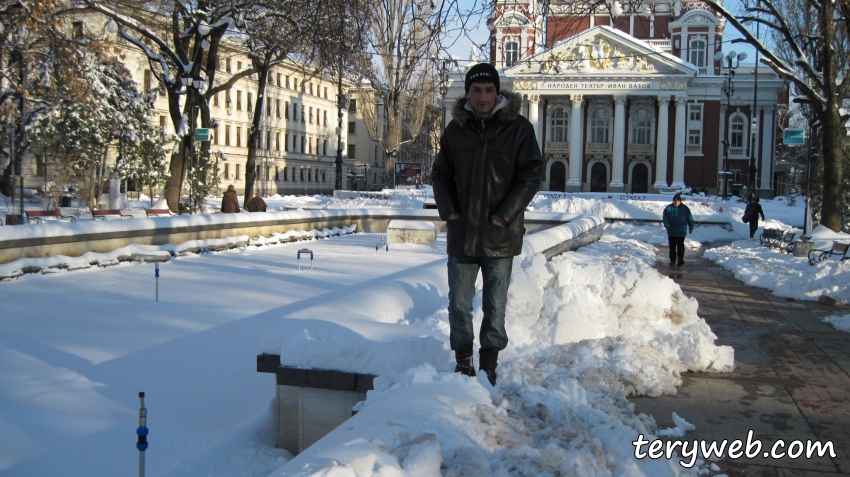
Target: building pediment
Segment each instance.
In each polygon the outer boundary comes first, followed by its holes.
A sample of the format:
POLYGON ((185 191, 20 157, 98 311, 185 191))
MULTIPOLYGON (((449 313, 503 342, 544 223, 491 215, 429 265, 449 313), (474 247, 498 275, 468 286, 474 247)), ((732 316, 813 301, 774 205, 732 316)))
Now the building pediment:
POLYGON ((508 12, 500 17, 496 22, 496 26, 503 27, 513 27, 511 26, 520 27, 525 26, 530 24, 531 22, 526 16, 520 13, 516 12, 508 12))
POLYGON ((506 76, 527 76, 531 74, 570 76, 598 75, 612 76, 657 75, 681 75, 694 76, 697 72, 692 65, 658 49, 619 30, 605 26, 598 26, 555 44, 552 48, 525 59, 505 71, 506 76))

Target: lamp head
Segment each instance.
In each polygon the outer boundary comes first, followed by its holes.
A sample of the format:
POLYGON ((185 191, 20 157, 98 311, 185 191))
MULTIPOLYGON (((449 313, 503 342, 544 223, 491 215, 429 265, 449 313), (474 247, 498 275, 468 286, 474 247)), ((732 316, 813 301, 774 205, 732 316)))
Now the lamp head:
POLYGON ((746 52, 742 52, 737 55, 737 57, 738 61, 742 61, 746 59, 748 55, 747 54, 746 52))
POLYGON ((207 22, 202 20, 198 25, 198 32, 201 36, 205 36, 209 34, 210 32, 210 26, 206 23, 207 22))
POLYGON ((724 57, 723 53, 722 51, 718 51, 714 56, 714 60, 717 61, 722 61, 724 57))
POLYGON ((610 11, 612 16, 616 18, 617 17, 619 17, 623 15, 623 9, 621 4, 618 0, 614 0, 611 6, 610 11))

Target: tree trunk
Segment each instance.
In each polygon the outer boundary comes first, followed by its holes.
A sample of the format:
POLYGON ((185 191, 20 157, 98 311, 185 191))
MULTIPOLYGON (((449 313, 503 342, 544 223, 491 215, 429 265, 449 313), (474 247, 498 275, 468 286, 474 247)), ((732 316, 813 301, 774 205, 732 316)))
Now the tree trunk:
MULTIPOLYGON (((254 105, 248 105, 248 107, 253 107, 254 111, 248 141, 248 151, 245 176, 246 180, 244 194, 244 203, 247 204, 250 199, 254 196, 254 186, 256 178, 256 156, 258 140, 261 134, 260 125, 264 105, 268 71, 268 59, 263 64, 256 61, 254 65, 258 70, 258 83, 257 98, 254 105)), ((268 150, 268 143, 266 146, 268 150)))
POLYGON ((822 35, 823 72, 825 104, 823 110, 823 156, 824 160, 823 191, 823 201, 821 213, 821 223, 834 231, 840 231, 842 227, 842 216, 841 197, 843 150, 842 145, 846 130, 845 125, 841 123, 840 114, 838 108, 842 103, 838 90, 835 52, 833 48, 836 41, 835 23, 831 20, 834 16, 834 3, 826 1, 821 3, 821 20, 830 19, 821 23, 822 35))
POLYGON ((188 151, 188 138, 185 137, 180 139, 180 152, 172 155, 172 157, 169 168, 170 170, 170 176, 167 181, 165 187, 164 194, 169 210, 173 213, 179 213, 179 202, 185 168, 186 156, 185 151, 188 151))

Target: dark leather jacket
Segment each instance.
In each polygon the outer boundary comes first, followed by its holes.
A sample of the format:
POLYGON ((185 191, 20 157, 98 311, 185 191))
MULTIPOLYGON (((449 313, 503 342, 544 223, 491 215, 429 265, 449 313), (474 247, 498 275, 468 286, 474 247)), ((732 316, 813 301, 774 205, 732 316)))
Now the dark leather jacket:
POLYGON ((473 112, 465 108, 469 98, 463 96, 455 102, 452 110, 453 120, 448 124, 440 142, 440 151, 433 166, 432 179, 435 200, 441 218, 445 220, 453 213, 460 214, 461 218, 447 222, 447 253, 452 256, 489 257, 508 257, 518 255, 522 248, 524 210, 539 189, 542 170, 542 158, 531 123, 520 115, 521 97, 516 93, 502 92, 507 103, 499 104, 487 120, 479 120, 473 112), (490 223, 493 214, 501 218, 509 225, 502 227, 490 223))

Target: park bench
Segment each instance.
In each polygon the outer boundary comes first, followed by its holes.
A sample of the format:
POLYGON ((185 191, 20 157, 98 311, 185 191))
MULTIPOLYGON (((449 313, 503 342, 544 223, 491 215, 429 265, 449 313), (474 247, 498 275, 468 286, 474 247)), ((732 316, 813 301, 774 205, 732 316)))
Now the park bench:
POLYGON ((788 248, 794 243, 795 237, 798 234, 794 232, 786 232, 780 237, 772 241, 773 248, 778 248, 781 253, 790 253, 788 248))
POLYGON ((765 247, 772 248, 773 241, 782 237, 783 233, 782 229, 764 229, 763 233, 760 235, 759 240, 760 245, 765 247))
POLYGON ((99 219, 106 220, 108 216, 119 216, 122 218, 134 218, 134 216, 129 214, 124 214, 118 209, 97 209, 92 211, 93 219, 99 219))
POLYGON ((171 216, 172 214, 170 210, 168 209, 145 209, 146 216, 149 217, 156 217, 171 216))
POLYGON ((848 259, 847 254, 850 244, 846 243, 834 242, 831 248, 826 250, 816 249, 811 250, 808 255, 808 261, 811 266, 828 258, 837 257, 839 261, 842 261, 848 259))
POLYGON ((44 218, 53 218, 57 220, 62 219, 70 219, 71 222, 76 220, 74 216, 64 216, 58 208, 53 210, 44 211, 42 210, 25 210, 25 215, 26 213, 28 223, 44 223, 44 218))

